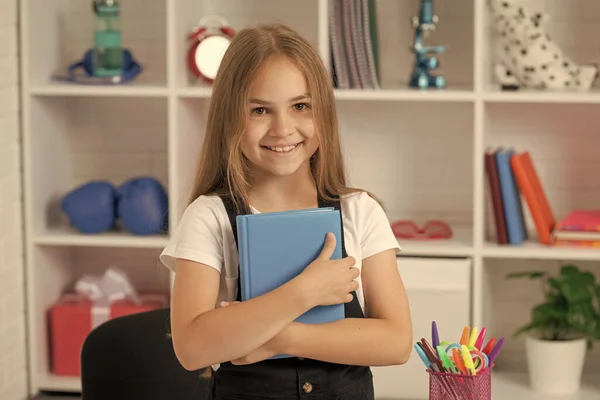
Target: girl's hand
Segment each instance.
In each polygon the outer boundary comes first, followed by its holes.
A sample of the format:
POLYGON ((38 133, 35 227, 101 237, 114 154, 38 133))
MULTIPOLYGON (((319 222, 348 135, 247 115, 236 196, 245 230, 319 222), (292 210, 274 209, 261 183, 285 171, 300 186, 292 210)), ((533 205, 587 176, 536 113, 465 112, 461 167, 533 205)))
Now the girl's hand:
POLYGON ((355 267, 355 259, 352 257, 334 260, 330 260, 336 245, 336 237, 330 232, 326 239, 320 255, 310 264, 305 269, 298 277, 301 281, 301 286, 306 292, 309 297, 309 302, 312 306, 340 304, 352 301, 353 295, 350 293, 358 288, 358 282, 354 280, 360 275, 359 269, 355 267))

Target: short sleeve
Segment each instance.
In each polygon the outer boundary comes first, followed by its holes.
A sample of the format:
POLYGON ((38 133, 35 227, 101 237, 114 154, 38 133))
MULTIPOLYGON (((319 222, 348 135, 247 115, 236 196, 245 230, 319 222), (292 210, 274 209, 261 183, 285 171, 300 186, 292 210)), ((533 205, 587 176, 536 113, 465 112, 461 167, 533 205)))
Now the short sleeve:
POLYGON ((362 253, 362 258, 367 258, 380 252, 391 249, 395 249, 396 254, 400 251, 400 247, 396 238, 393 233, 390 223, 381 205, 374 199, 366 193, 362 193, 360 196, 358 211, 359 215, 357 221, 359 225, 359 229, 362 253))
POLYGON ((175 262, 177 258, 186 259, 207 265, 221 271, 223 264, 223 239, 219 205, 211 196, 201 196, 187 207, 172 236, 159 258, 166 267, 175 273, 175 262))

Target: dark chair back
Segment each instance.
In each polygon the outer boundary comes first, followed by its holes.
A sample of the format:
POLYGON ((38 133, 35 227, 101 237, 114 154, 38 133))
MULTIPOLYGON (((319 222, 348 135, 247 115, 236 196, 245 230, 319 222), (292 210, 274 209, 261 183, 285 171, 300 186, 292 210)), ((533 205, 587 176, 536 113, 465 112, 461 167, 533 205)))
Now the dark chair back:
POLYGON ((170 334, 170 309, 165 308, 112 319, 99 326, 90 333, 84 343, 81 356, 82 382, 82 400, 118 400, 122 399, 165 400, 202 400, 212 398, 211 391, 212 384, 210 380, 201 376, 202 371, 188 371, 182 367, 175 355, 170 334))

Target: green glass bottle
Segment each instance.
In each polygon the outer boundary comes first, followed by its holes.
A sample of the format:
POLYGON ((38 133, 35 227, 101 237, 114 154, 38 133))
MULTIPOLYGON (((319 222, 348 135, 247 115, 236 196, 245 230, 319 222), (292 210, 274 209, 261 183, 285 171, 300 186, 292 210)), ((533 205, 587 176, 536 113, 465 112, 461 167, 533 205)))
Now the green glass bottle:
POLYGON ((100 77, 121 76, 123 72, 123 52, 121 40, 120 6, 116 0, 94 0, 95 25, 94 34, 94 75, 100 77))

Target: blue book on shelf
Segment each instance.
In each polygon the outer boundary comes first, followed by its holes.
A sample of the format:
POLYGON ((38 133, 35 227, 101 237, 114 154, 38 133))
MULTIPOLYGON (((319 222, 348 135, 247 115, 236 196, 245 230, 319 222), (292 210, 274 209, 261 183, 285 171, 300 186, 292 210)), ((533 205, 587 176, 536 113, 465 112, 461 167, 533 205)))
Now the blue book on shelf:
MULTIPOLYGON (((331 259, 338 259, 342 258, 341 237, 341 216, 339 211, 328 207, 300 210, 242 215, 236 216, 239 254, 241 295, 243 301, 262 295, 279 287, 300 274, 310 263, 316 259, 322 250, 327 232, 333 232, 336 237, 336 246, 331 259)), ((297 318, 297 322, 314 324, 325 323, 343 319, 345 315, 344 303, 326 306, 318 306, 309 310, 297 318)))
POLYGON ((507 230, 509 244, 514 245, 518 245, 524 242, 527 237, 520 193, 516 183, 512 169, 510 164, 510 160, 514 153, 513 149, 507 149, 496 152, 496 160, 499 178, 502 200, 503 200, 507 230))

